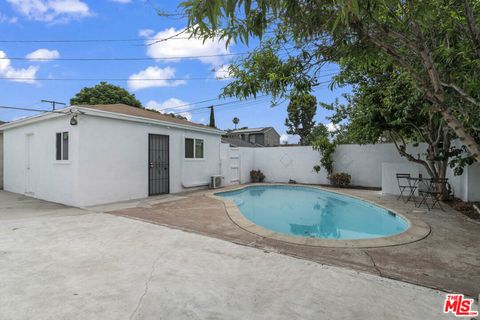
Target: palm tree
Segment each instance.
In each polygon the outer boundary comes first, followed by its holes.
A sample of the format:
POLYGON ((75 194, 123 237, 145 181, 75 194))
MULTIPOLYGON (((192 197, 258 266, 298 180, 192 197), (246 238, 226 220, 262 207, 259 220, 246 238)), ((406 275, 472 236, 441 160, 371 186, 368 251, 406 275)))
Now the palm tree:
POLYGON ((234 117, 232 121, 234 123, 235 127, 236 130, 237 128, 237 126, 239 122, 240 121, 238 117, 234 117))

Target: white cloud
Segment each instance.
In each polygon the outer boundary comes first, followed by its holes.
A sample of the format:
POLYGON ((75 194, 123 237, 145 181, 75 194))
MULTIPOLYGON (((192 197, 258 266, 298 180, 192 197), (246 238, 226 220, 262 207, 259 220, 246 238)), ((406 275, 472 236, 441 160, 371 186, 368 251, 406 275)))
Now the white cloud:
POLYGON ((184 106, 189 103, 176 98, 171 98, 162 102, 158 102, 154 100, 151 100, 147 102, 146 106, 152 109, 154 109, 158 111, 161 111, 169 109, 176 109, 177 111, 184 110, 188 110, 190 106, 184 106))
POLYGON ((289 135, 285 133, 281 135, 280 138, 280 143, 283 144, 287 144, 289 141, 289 135))
POLYGON ((222 65, 219 67, 215 69, 215 78, 217 79, 226 80, 231 77, 230 76, 229 67, 231 66, 228 64, 224 65, 222 65))
POLYGON ((176 98, 171 98, 162 102, 158 102, 154 100, 151 100, 146 103, 146 107, 152 109, 156 110, 163 113, 175 113, 184 117, 191 122, 192 116, 188 111, 189 106, 185 106, 186 102, 176 98))
POLYGON ((155 32, 154 30, 150 29, 141 29, 140 31, 139 29, 138 35, 141 37, 151 37, 155 32))
POLYGON ((4 52, 0 50, 0 76, 7 78, 18 78, 10 81, 29 83, 35 83, 36 74, 38 70, 38 66, 30 66, 27 68, 21 68, 17 69, 11 66, 11 60, 7 58, 7 56, 4 52), (19 78, 30 78, 27 80, 17 79, 19 78))
POLYGON ((187 83, 185 80, 169 80, 175 77, 175 69, 170 67, 162 68, 155 66, 151 66, 143 70, 130 76, 128 83, 129 87, 133 90, 137 90, 146 88, 157 87, 172 87, 180 85, 187 83))
POLYGON ((26 55, 26 58, 32 60, 36 60, 41 59, 38 61, 42 62, 45 62, 57 59, 61 56, 57 50, 39 49, 38 49, 26 55))
MULTIPOLYGON (((206 56, 226 54, 230 53, 229 49, 225 46, 226 42, 217 38, 212 40, 203 41, 202 39, 190 38, 188 33, 183 33, 178 36, 179 39, 160 42, 152 44, 154 39, 163 39, 173 37, 181 31, 173 28, 169 28, 154 35, 151 35, 145 43, 148 44, 147 55, 154 58, 163 58, 183 56, 205 56, 196 58, 203 63, 217 66, 228 60, 228 57, 215 56, 213 57, 204 57, 206 56)), ((164 60, 164 62, 177 62, 181 59, 171 59, 169 60, 164 60)))
POLYGON ((17 23, 18 19, 19 18, 15 17, 16 16, 10 17, 0 12, 0 23, 4 23, 13 24, 17 23))
POLYGON ((333 132, 338 130, 339 128, 340 130, 340 126, 336 124, 331 123, 327 123, 326 125, 325 123, 325 126, 329 132, 333 132))
POLYGON ((86 3, 80 0, 6 0, 12 5, 15 10, 24 16, 32 20, 50 22, 66 22, 72 19, 84 18, 93 15, 86 3))

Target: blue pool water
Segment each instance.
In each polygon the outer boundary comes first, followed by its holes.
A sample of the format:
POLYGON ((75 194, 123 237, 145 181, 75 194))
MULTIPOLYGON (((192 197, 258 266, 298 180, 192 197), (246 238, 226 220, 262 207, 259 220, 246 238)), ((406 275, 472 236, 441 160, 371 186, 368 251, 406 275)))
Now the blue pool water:
POLYGON ((253 186, 235 191, 217 193, 216 195, 232 200, 239 208, 241 212, 247 219, 260 226, 273 231, 292 236, 348 240, 384 237, 400 233, 408 229, 409 225, 405 219, 387 210, 364 201, 330 192, 308 187, 294 186, 273 186, 253 186))

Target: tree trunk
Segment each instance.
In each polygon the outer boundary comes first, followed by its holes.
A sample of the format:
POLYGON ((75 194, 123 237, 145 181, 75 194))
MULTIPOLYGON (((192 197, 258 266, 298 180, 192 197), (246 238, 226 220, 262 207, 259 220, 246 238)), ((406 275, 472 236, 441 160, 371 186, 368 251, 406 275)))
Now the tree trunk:
POLYGON ((455 133, 462 143, 466 146, 468 150, 471 154, 476 160, 476 161, 480 162, 480 146, 470 134, 468 134, 463 126, 456 117, 453 116, 448 109, 446 110, 441 110, 441 113, 447 124, 455 133))

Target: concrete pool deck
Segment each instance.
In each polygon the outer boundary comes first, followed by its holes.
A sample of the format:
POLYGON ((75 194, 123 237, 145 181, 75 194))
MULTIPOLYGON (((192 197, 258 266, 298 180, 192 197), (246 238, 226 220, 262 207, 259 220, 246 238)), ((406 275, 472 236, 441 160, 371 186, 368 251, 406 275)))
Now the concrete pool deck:
MULTIPOLYGON (((213 237, 239 244, 288 255, 328 265, 345 267, 432 288, 436 288, 450 292, 459 292, 478 299, 480 288, 480 224, 473 222, 458 212, 444 204, 445 212, 437 209, 428 212, 424 209, 416 209, 412 203, 406 204, 392 196, 383 195, 378 191, 351 189, 341 189, 342 192, 367 200, 403 213, 409 218, 413 217, 422 220, 431 227, 431 232, 422 240, 402 245, 377 248, 340 248, 314 247, 289 243, 253 234, 241 228, 230 219, 222 202, 208 197, 208 191, 201 191, 183 194, 185 198, 156 204, 148 208, 138 207, 111 211, 110 213, 213 237)), ((234 188, 224 188, 220 191, 234 188)))
MULTIPOLYGON (((355 319, 445 319, 454 317, 442 313, 445 294, 439 291, 352 270, 324 265, 264 250, 234 244, 230 242, 127 218, 67 207, 0 191, 0 319, 103 319, 355 319)), ((180 198, 171 197, 166 203, 159 198, 153 208, 170 204, 186 210, 190 203, 203 196, 180 198)), ((144 209, 149 209, 145 201, 140 201, 144 209)), ((214 201, 212 211, 218 207, 214 201)))

